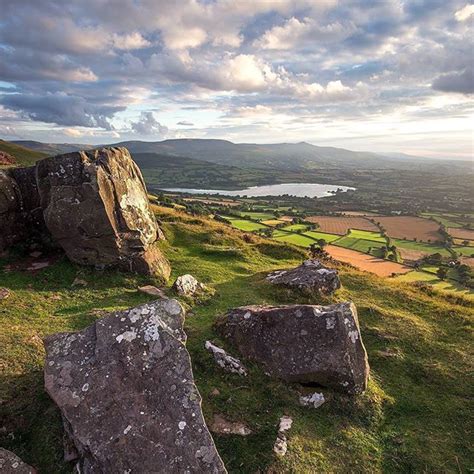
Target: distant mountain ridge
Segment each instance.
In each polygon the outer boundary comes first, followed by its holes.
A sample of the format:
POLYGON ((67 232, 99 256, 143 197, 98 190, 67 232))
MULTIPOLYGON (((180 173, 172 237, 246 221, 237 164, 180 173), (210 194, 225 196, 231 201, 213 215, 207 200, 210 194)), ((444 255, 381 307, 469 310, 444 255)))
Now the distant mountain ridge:
POLYGON ((380 154, 347 150, 342 148, 316 146, 306 142, 266 144, 238 143, 217 139, 170 139, 151 142, 136 140, 124 141, 112 144, 94 146, 89 144, 55 144, 32 141, 18 141, 12 142, 49 155, 72 152, 77 150, 98 148, 102 146, 124 146, 133 154, 155 154, 161 156, 160 160, 163 164, 163 156, 179 156, 216 164, 249 169, 278 169, 284 171, 311 171, 337 169, 344 169, 349 171, 399 169, 423 169, 427 170, 435 164, 438 172, 468 168, 465 162, 457 162, 416 157, 400 153, 380 154))

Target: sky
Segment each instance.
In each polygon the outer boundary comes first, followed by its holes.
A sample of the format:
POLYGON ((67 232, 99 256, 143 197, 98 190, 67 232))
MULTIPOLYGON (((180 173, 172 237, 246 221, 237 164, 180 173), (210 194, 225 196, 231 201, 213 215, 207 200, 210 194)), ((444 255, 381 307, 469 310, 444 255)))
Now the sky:
POLYGON ((473 45, 474 5, 466 0, 91 0, 0 0, 0 137, 9 140, 29 139, 42 141, 99 144, 130 140, 156 141, 171 138, 213 138, 255 143, 300 142, 378 152, 388 151, 451 159, 473 159, 473 118, 474 68, 473 45))

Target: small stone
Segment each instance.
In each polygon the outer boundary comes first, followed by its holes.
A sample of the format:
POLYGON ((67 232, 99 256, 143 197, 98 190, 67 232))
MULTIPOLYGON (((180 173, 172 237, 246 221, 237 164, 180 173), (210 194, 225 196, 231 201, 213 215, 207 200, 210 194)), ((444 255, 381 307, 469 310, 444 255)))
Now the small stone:
POLYGON ((215 397, 220 395, 220 391, 216 388, 213 388, 210 393, 211 395, 215 397))
POLYGON ((242 376, 247 376, 247 370, 240 360, 231 356, 224 350, 213 344, 209 341, 205 341, 205 347, 209 352, 213 354, 215 362, 225 371, 238 374, 242 376))
POLYGON ((200 291, 204 291, 206 288, 202 283, 198 282, 196 278, 189 274, 186 274, 178 277, 173 285, 173 289, 180 295, 185 296, 192 296, 200 291))
POLYGON ((287 438, 285 433, 291 428, 293 421, 291 417, 285 415, 280 418, 279 426, 278 431, 277 438, 274 444, 273 451, 279 456, 285 456, 288 448, 287 438))
POLYGON ((139 287, 138 290, 139 292, 152 296, 154 296, 162 298, 166 298, 166 296, 163 290, 155 286, 149 285, 144 285, 146 286, 139 287))
POLYGON ((321 393, 315 392, 315 393, 305 396, 301 396, 299 400, 301 406, 311 406, 315 408, 317 408, 321 406, 321 405, 325 403, 325 399, 323 394, 321 393))
POLYGON ((41 256, 42 254, 42 252, 40 251, 35 251, 33 252, 29 253, 30 257, 37 258, 41 256))
POLYGON ((42 269, 47 267, 50 266, 50 262, 46 262, 36 262, 32 263, 30 267, 27 268, 28 271, 34 271, 42 269))
POLYGON ((0 300, 2 300, 7 299, 10 295, 11 293, 9 289, 7 288, 0 288, 0 300))
POLYGON ((88 285, 88 282, 83 279, 76 277, 71 285, 71 287, 81 286, 84 287, 88 285))
POLYGON ((223 435, 231 435, 248 436, 253 432, 242 422, 232 422, 227 420, 221 415, 215 414, 213 419, 209 426, 210 430, 215 433, 223 435))

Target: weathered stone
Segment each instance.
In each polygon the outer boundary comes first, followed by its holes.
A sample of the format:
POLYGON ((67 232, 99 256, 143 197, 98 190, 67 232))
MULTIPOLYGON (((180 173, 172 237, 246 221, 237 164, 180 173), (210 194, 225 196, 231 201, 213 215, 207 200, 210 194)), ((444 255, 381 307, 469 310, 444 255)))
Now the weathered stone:
POLYGON ((274 444, 273 451, 279 456, 285 456, 287 452, 288 447, 287 442, 286 432, 291 428, 293 421, 291 417, 287 416, 283 416, 280 418, 278 431, 277 438, 274 444))
POLYGON ((13 453, 5 449, 0 447, 0 472, 3 474, 36 474, 37 470, 33 468, 25 463, 17 456, 13 453))
POLYGON ((242 422, 232 422, 226 419, 221 415, 215 414, 209 426, 210 431, 217 434, 224 435, 232 435, 247 436, 251 434, 252 432, 248 426, 242 422))
POLYGON ((209 341, 205 341, 205 347, 213 356, 216 363, 220 367, 225 371, 238 374, 242 376, 247 376, 247 370, 240 360, 231 356, 224 350, 213 344, 209 341))
POLYGON ((195 472, 226 473, 204 420, 201 409, 201 398, 194 383, 190 358, 183 342, 185 338, 183 330, 184 310, 176 300, 168 299, 157 301, 124 311, 109 314, 81 332, 57 334, 46 339, 45 387, 47 391, 60 408, 63 417, 65 429, 78 454, 77 471, 88 474, 99 472, 122 473, 126 472, 149 473, 195 472))
POLYGON ((146 286, 139 287, 138 290, 140 292, 148 295, 162 298, 166 298, 166 295, 163 290, 155 286, 149 285, 144 285, 146 286))
POLYGON ((23 213, 23 205, 19 186, 15 180, 10 175, 7 171, 0 170, 0 250, 4 250, 9 246, 19 242, 26 237, 26 226, 22 217, 23 213))
POLYGON ((39 161, 36 166, 39 195, 46 224, 52 236, 61 246, 72 261, 82 264, 100 266, 118 266, 128 270, 143 273, 157 273, 167 278, 169 274, 169 266, 159 250, 150 246, 157 239, 158 231, 155 219, 149 207, 145 185, 140 171, 125 148, 106 148, 98 150, 76 152, 49 158, 39 161))
POLYGON ((352 303, 341 303, 328 306, 304 305, 272 306, 250 306, 233 309, 217 324, 223 336, 230 340, 242 355, 261 364, 267 373, 290 382, 315 383, 352 394, 360 393, 365 390, 369 371, 367 356, 360 334, 356 309, 352 303))
POLYGON ((204 290, 205 286, 196 279, 196 278, 189 274, 186 274, 178 277, 173 285, 173 287, 179 295, 188 296, 193 296, 196 292, 204 290))
POLYGON ((341 284, 336 270, 327 268, 317 260, 307 260, 299 266, 290 270, 280 270, 270 273, 267 277, 267 281, 273 284, 285 286, 307 292, 317 292, 321 294, 330 294, 340 288, 341 284))
POLYGON ((315 393, 304 396, 300 396, 299 403, 300 401, 300 405, 305 406, 310 406, 314 408, 318 408, 319 407, 325 403, 325 399, 323 394, 322 393, 314 392, 315 393))

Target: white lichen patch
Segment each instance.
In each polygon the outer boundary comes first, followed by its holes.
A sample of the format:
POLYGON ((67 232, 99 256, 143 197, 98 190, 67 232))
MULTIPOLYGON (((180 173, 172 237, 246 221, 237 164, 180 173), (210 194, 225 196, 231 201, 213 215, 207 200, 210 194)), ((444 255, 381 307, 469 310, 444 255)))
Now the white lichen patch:
POLYGON ((178 427, 180 430, 184 430, 185 426, 186 428, 187 423, 185 421, 181 421, 178 423, 178 427))
POLYGON ((350 331, 348 334, 352 342, 353 343, 354 343, 359 339, 359 335, 358 331, 354 330, 356 331, 350 331))
POLYGON ((334 317, 330 317, 326 319, 326 328, 327 330, 331 330, 334 329, 336 323, 336 319, 334 317))
POLYGON ((135 330, 129 330, 131 331, 126 331, 116 337, 116 341, 120 344, 122 340, 127 340, 125 341, 130 342, 137 338, 137 334, 135 330))

